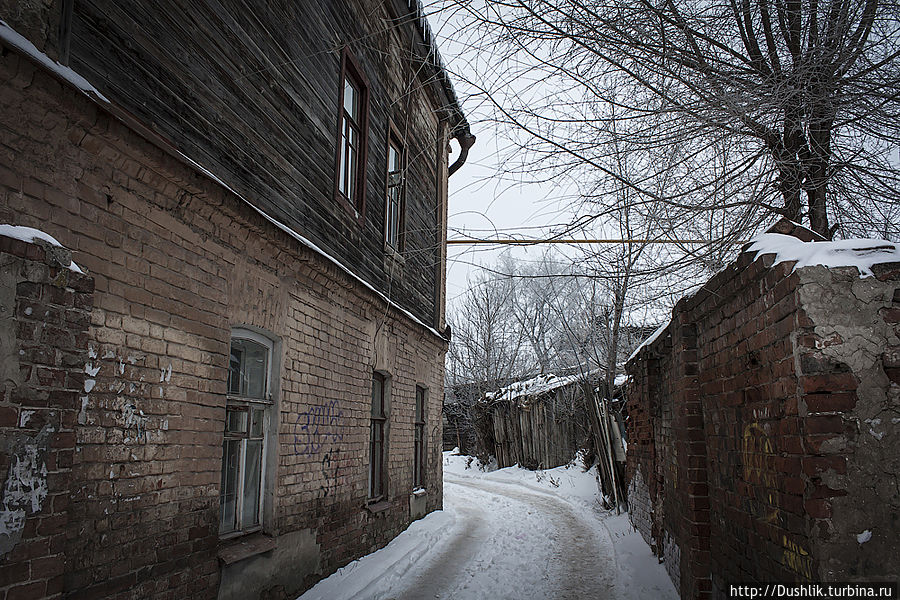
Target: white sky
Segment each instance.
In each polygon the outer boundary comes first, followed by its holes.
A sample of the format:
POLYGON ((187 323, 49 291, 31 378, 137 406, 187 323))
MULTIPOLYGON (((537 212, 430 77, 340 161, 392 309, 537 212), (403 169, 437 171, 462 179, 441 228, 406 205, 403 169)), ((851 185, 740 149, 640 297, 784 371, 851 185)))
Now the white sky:
MULTIPOLYGON (((446 21, 448 14, 437 11, 436 6, 430 5, 426 11, 437 40, 440 53, 448 69, 462 107, 477 141, 470 151, 465 165, 449 179, 449 239, 469 238, 500 237, 538 238, 546 234, 548 226, 568 222, 572 215, 556 200, 565 193, 561 187, 553 184, 536 184, 513 180, 503 174, 502 161, 508 154, 508 145, 497 125, 489 121, 489 108, 483 105, 483 100, 472 95, 473 91, 457 74, 461 73, 470 79, 479 80, 478 74, 473 72, 473 65, 486 66, 486 61, 477 61, 454 36, 454 26, 446 21)), ((547 246, 524 248, 492 246, 450 246, 448 250, 448 299, 451 303, 468 289, 467 281, 478 269, 477 265, 493 265, 504 250, 521 260, 537 259, 547 246)), ((451 163, 458 155, 452 154, 451 163)), ((454 143, 454 152, 459 147, 454 143)))

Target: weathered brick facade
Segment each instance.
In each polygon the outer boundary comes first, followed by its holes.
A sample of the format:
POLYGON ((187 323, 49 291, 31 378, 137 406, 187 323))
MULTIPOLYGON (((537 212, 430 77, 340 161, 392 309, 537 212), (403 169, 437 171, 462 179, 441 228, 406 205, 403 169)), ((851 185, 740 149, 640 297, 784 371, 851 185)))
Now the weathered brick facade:
POLYGON ((92 302, 93 281, 90 277, 68 270, 69 252, 46 245, 39 246, 0 236, 0 378, 2 382, 0 401, 0 469, 4 475, 3 493, 0 517, 0 549, 5 559, 0 566, 0 588, 6 598, 57 597, 63 590, 73 460, 74 456, 77 397, 84 385, 86 352, 92 302))
POLYGON ((900 273, 897 264, 876 266, 876 277, 860 278, 857 268, 806 267, 793 271, 794 262, 773 265, 774 256, 743 253, 736 263, 710 280, 700 291, 676 304, 669 328, 630 361, 628 471, 632 520, 663 561, 683 598, 725 597, 731 582, 897 581, 900 526, 895 518, 900 496, 894 483, 900 473, 900 452, 891 438, 899 433, 900 384, 898 376, 900 273), (860 543, 858 536, 868 531, 872 539, 860 543))
MULTIPOLYGON (((7 538, 0 560, 0 599, 56 597, 77 598, 289 598, 340 566, 387 543, 417 517, 441 507, 440 414, 446 341, 441 337, 443 261, 424 260, 428 272, 414 272, 420 256, 410 259, 398 302, 392 298, 390 277, 372 282, 305 240, 323 233, 294 235, 165 145, 149 131, 75 89, 15 50, 5 49, 0 61, 0 222, 40 229, 59 239, 89 276, 80 276, 47 263, 38 246, 0 240, 0 253, 18 283, 14 319, 22 375, 5 383, 0 415, 4 438, 0 465, 3 475, 28 446, 33 468, 46 461, 46 498, 26 512, 21 539, 7 538), (224 540, 219 533, 226 395, 231 338, 235 327, 261 333, 273 341, 272 428, 266 452, 262 531, 224 540), (373 372, 383 373, 389 380, 385 501, 367 503, 373 372), (425 389, 425 494, 412 495, 416 386, 425 389)), ((433 174, 428 201, 419 207, 409 198, 413 220, 431 203, 432 226, 423 221, 413 235, 433 245, 444 233, 437 226, 446 209, 446 162, 416 175, 433 174)), ((382 209, 370 205, 355 253, 381 234, 382 209)), ((374 176, 372 198, 384 200, 374 176)), ((384 169, 373 159, 372 174, 384 169)))

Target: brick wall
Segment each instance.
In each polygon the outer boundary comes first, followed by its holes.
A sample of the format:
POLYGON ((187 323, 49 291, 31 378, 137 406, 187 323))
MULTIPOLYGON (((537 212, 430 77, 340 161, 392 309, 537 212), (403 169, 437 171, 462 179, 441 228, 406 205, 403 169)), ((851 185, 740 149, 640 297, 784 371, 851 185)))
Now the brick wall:
MULTIPOLYGON (((262 592, 289 597, 350 560, 385 544, 410 522, 415 385, 426 387, 427 512, 442 506, 439 418, 445 342, 392 306, 333 263, 280 230, 233 195, 130 130, 87 99, 12 52, 0 58, 0 221, 45 230, 73 251, 74 260, 91 274, 96 289, 87 332, 77 338, 82 348, 65 398, 71 417, 67 444, 75 449, 69 482, 50 486, 70 501, 64 549, 57 538, 52 556, 67 558, 63 575, 53 584, 72 598, 169 598, 256 597, 262 592), (231 329, 240 326, 265 332, 278 342, 277 428, 273 486, 264 532, 276 545, 269 552, 227 564, 219 558, 231 545, 218 537, 226 377, 231 329), (373 369, 390 375, 388 503, 375 512, 366 509, 370 396, 373 369), (315 414, 328 414, 314 431, 301 426, 315 414)), ((2 560, 3 585, 32 584, 22 558, 2 560)), ((28 529, 16 549, 30 547, 33 537, 28 529)))
POLYGON ((69 489, 74 452, 76 403, 86 377, 84 370, 93 287, 92 278, 69 270, 70 254, 62 249, 0 237, 0 407, 0 471, 4 478, 2 501, 0 505, 0 598, 62 598, 67 526, 69 518, 69 489))
POLYGON ((683 598, 725 597, 728 583, 744 581, 790 582, 897 578, 898 524, 890 513, 900 500, 897 489, 865 483, 878 479, 896 480, 900 468, 897 449, 885 440, 897 431, 900 394, 895 367, 898 348, 897 306, 900 284, 896 266, 880 266, 876 277, 860 278, 858 270, 809 267, 792 271, 794 263, 773 264, 775 257, 745 254, 696 293, 676 304, 669 328, 630 362, 628 471, 632 520, 664 562, 683 598), (860 543, 856 535, 872 531, 871 541, 860 543))

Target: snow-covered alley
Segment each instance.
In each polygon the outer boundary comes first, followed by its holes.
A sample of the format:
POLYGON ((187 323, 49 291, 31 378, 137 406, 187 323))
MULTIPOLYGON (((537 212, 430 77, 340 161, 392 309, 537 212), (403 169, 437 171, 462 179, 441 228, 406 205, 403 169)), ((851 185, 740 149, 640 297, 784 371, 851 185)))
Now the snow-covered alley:
POLYGON ((677 598, 677 594, 665 571, 624 516, 602 510, 596 500, 596 485, 593 474, 575 465, 537 472, 514 468, 483 472, 468 457, 444 453, 444 508, 415 523, 382 550, 351 563, 301 596, 301 600, 380 599, 558 599, 612 599, 677 598))

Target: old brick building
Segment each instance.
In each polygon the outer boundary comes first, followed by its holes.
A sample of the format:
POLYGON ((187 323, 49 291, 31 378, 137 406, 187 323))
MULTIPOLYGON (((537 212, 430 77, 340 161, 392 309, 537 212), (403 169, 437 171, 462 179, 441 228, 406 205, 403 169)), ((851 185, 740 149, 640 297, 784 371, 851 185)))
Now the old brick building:
POLYGON ((289 598, 345 563, 383 545, 418 517, 441 506, 440 415, 444 352, 444 247, 448 174, 461 164, 472 139, 417 3, 400 0, 223 3, 36 0, 0 4, 0 222, 47 232, 65 247, 0 237, 0 303, 2 371, 0 474, 5 480, 0 517, 0 598, 289 598), (463 153, 449 167, 448 144, 455 137, 463 153))

